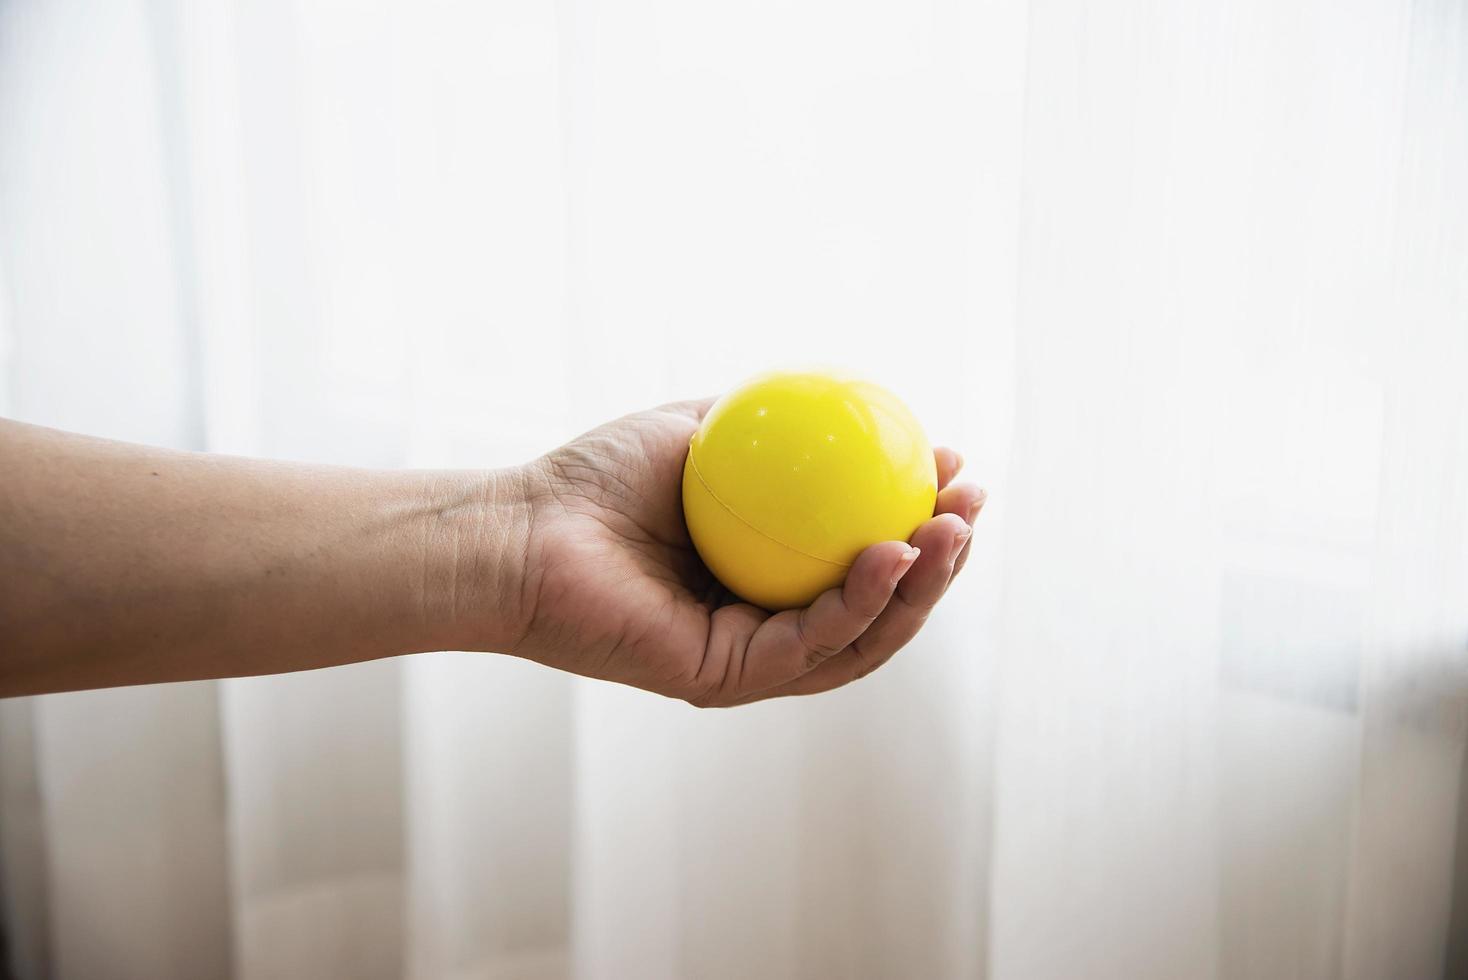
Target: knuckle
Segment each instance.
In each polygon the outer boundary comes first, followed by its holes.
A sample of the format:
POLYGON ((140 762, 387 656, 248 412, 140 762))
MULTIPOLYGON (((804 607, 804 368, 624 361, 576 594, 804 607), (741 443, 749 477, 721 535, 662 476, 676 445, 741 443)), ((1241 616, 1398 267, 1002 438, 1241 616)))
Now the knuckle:
POLYGON ((708 693, 684 697, 682 700, 693 707, 701 710, 728 707, 728 702, 724 701, 716 691, 708 693))
POLYGON ((866 596, 852 611, 865 623, 869 624, 879 616, 890 600, 889 596, 885 594, 866 596))
POLYGON ((717 706, 721 693, 721 686, 716 683, 709 683, 694 679, 678 685, 674 696, 697 708, 705 708, 717 706))
POLYGON ((843 648, 836 644, 820 642, 807 642, 805 647, 811 655, 819 659, 825 659, 833 656, 843 648))
POLYGON ((796 629, 798 641, 805 651, 805 665, 807 670, 812 669, 818 664, 839 652, 844 647, 814 638, 810 634, 806 620, 806 612, 802 611, 796 622, 796 629))
POLYGON ((857 665, 852 674, 852 681, 860 680, 875 672, 887 662, 904 644, 899 643, 889 651, 862 651, 859 647, 855 647, 857 665))
POLYGON ((711 676, 703 671, 679 681, 669 693, 692 706, 700 709, 722 707, 730 703, 728 678, 721 676, 711 676))
POLYGON ((920 628, 926 621, 930 615, 938 598, 937 594, 930 596, 923 596, 917 599, 912 599, 898 596, 898 600, 901 602, 904 614, 904 619, 912 623, 915 628, 920 628))

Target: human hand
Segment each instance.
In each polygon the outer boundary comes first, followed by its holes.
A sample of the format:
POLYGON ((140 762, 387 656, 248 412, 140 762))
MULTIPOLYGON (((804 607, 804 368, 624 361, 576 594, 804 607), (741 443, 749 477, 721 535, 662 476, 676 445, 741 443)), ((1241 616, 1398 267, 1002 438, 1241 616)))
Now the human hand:
POLYGON ((506 652, 578 674, 620 682, 705 706, 734 706, 773 697, 817 693, 838 687, 876 670, 916 634, 967 558, 973 522, 986 499, 983 489, 951 482, 962 461, 952 449, 936 449, 939 492, 934 515, 906 541, 874 543, 856 559, 843 586, 826 592, 807 608, 772 614, 740 600, 719 585, 699 559, 684 524, 681 502, 682 471, 691 436, 713 400, 672 404, 621 418, 591 431, 520 469, 516 482, 523 495, 523 572, 515 584, 517 628, 506 652))
POLYGON ((171 451, 96 439, 0 420, 0 671, 0 697, 132 684, 279 673, 433 650, 496 650, 713 707, 829 690, 873 671, 915 635, 967 555, 970 527, 984 499, 980 489, 950 483, 961 462, 952 450, 937 450, 938 512, 906 542, 878 542, 858 556, 842 588, 827 591, 808 608, 770 614, 723 591, 699 560, 683 522, 680 483, 689 440, 712 401, 673 404, 611 422, 524 466, 498 471, 359 470, 171 451))

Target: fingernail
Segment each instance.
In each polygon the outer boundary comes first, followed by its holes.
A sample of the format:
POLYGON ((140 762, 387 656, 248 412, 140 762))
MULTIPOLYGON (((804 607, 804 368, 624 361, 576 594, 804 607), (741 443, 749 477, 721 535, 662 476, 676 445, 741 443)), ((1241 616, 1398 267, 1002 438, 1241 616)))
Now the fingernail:
POLYGON ((891 586, 895 587, 912 566, 920 554, 920 549, 911 546, 900 558, 890 580, 891 586))
POLYGON ((987 491, 981 490, 977 499, 970 507, 966 516, 967 523, 972 525, 987 500, 987 491))
POLYGON ((955 451, 954 453, 956 462, 956 469, 961 470, 964 466, 965 460, 962 454, 955 451))
POLYGON ((950 556, 956 557, 971 536, 973 530, 969 527, 965 526, 962 530, 958 531, 954 536, 950 551, 950 556))

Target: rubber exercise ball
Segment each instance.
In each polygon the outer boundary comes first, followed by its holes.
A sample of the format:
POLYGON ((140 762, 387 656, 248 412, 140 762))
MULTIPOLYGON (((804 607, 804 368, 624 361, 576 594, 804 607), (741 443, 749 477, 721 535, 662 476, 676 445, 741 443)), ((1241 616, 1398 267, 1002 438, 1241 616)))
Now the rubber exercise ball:
POLYGON ((804 606, 825 590, 842 583, 851 564, 865 547, 884 540, 905 540, 933 513, 936 496, 936 467, 932 449, 918 421, 896 396, 871 382, 825 373, 771 373, 754 378, 718 399, 693 436, 684 469, 682 493, 686 524, 699 556, 721 583, 740 598, 772 611, 804 606))

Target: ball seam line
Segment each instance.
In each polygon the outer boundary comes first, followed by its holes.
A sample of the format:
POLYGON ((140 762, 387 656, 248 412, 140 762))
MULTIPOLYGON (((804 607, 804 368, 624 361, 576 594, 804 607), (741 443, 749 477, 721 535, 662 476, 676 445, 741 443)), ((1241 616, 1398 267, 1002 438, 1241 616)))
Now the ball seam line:
POLYGON ((839 568, 851 568, 851 563, 840 562, 814 555, 787 543, 764 531, 751 523, 723 501, 703 476, 699 468, 690 443, 689 456, 689 467, 712 499, 738 521, 763 538, 804 557, 839 568))

